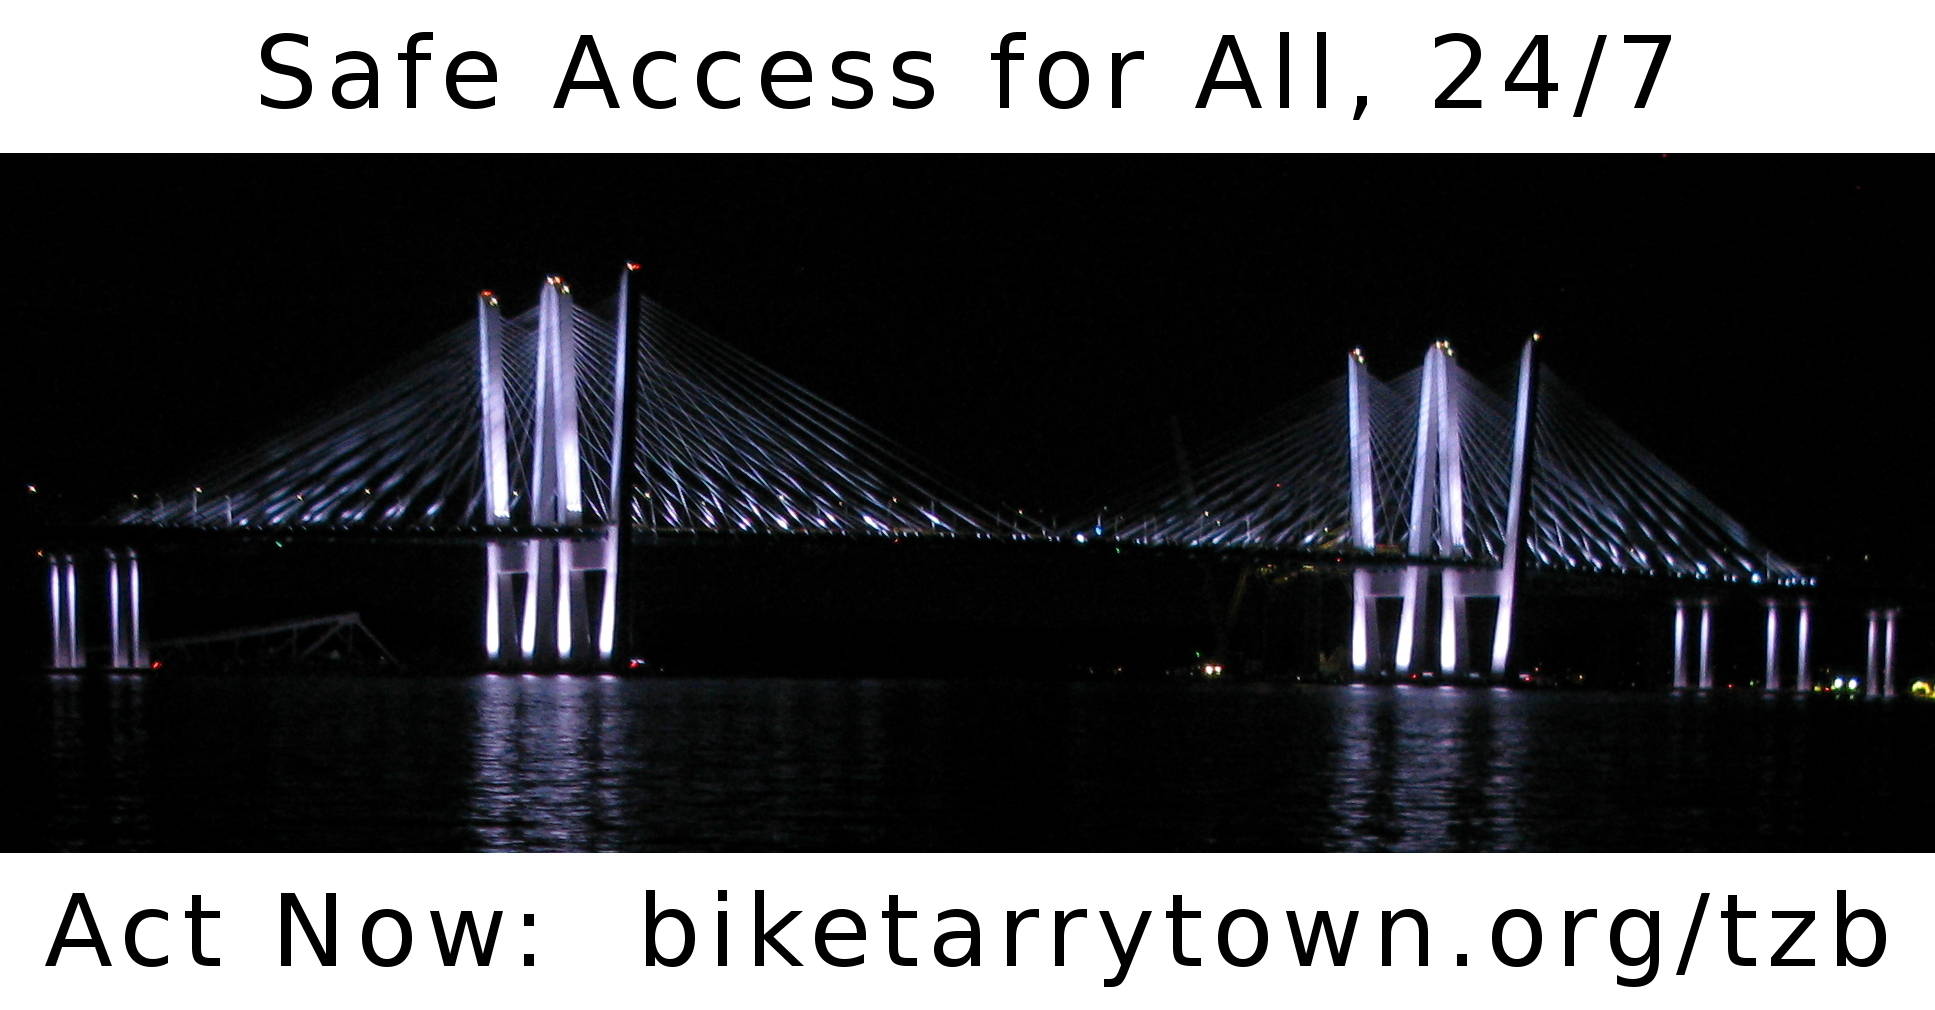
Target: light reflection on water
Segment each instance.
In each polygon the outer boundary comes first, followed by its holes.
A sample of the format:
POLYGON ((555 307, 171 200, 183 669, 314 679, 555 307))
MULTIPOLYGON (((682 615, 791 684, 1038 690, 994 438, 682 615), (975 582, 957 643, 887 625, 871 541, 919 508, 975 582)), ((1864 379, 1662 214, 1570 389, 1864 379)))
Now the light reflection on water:
POLYGON ((473 736, 475 776, 467 791, 469 820, 483 849, 547 849, 578 850, 610 848, 606 827, 618 822, 620 786, 611 771, 630 762, 619 726, 623 715, 612 681, 557 677, 550 683, 488 675, 476 693, 477 728, 473 736))
POLYGON ((1523 846, 1517 823, 1528 697, 1509 691, 1400 687, 1381 689, 1360 686, 1350 690, 1339 710, 1339 745, 1332 771, 1330 812, 1333 824, 1327 847, 1344 849, 1515 850, 1523 846))
POLYGON ((666 680, 511 675, 415 679, 30 674, 0 687, 10 767, 19 770, 9 848, 255 849, 613 849, 1920 849, 1913 778, 1929 769, 1935 706, 1851 704, 1779 698, 1547 693, 1475 689, 1313 687, 1287 684, 1139 684, 930 681, 666 680))

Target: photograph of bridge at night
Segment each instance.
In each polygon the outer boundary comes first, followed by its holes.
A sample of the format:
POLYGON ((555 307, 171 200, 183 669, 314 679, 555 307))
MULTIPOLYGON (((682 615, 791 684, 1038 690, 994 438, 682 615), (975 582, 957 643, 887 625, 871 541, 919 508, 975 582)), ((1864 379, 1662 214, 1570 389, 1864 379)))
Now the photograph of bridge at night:
MULTIPOLYGON (((29 773, 26 848, 1915 849, 1935 740, 1922 557, 1885 533, 1921 507, 1906 490, 1865 499, 1850 530, 1833 468, 1866 472, 1913 409, 1877 382, 1841 390, 1813 364, 1846 353, 1831 343, 1786 352, 1764 334, 1888 318, 1916 270, 1891 256, 1931 215, 1900 162, 1747 160, 680 160, 526 200, 538 179, 613 163, 518 160, 476 172, 439 160, 163 159, 132 162, 172 196, 126 194, 87 213, 182 246, 138 288, 117 282, 85 302, 55 282, 27 310, 30 330, 116 332, 92 350, 46 337, 33 350, 43 420, 21 476, 18 576, 41 603, 7 688, 10 744, 29 773), (181 222, 211 200, 231 204, 220 227, 186 235, 181 222)), ((57 264, 85 255, 62 211, 29 223, 57 264)), ((45 162, 53 192, 84 186, 87 173, 45 162)))

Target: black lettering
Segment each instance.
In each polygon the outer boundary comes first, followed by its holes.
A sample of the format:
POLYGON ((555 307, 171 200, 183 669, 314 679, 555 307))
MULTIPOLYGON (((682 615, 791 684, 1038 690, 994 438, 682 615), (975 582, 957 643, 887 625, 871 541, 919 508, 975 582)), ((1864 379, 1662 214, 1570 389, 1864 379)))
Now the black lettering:
POLYGON ((326 944, 319 939, 295 894, 284 891, 281 896, 280 915, 280 963, 284 968, 292 965, 292 945, 291 916, 299 923, 320 965, 333 967, 336 963, 336 893, 330 892, 326 895, 325 926, 326 944))
MULTIPOLYGON (((1022 59, 1021 54, 1009 51, 1013 43, 1026 40, 1027 36, 1025 32, 1011 32, 1002 37, 997 52, 990 54, 990 59, 998 63, 998 88, 999 108, 1006 109, 1010 107, 1010 63, 1022 59)), ((896 68, 898 73, 898 62, 896 68)))
POLYGON ((1172 908, 1164 914, 1172 923, 1172 952, 1175 963, 1185 966, 1197 966, 1201 964, 1201 959, 1187 954, 1183 948, 1183 923, 1185 919, 1201 918, 1202 912, 1194 910, 1184 910, 1182 906, 1182 896, 1175 893, 1172 897, 1172 908))
POLYGON ((1815 913, 1810 910, 1794 910, 1792 911, 1774 911, 1769 914, 1773 918, 1792 918, 1798 920, 1796 926, 1771 957, 1769 962, 1770 966, 1814 966, 1815 958, 1787 958, 1787 953, 1801 938, 1815 919, 1815 913))
POLYGON ((1047 56, 1038 73, 1038 89, 1043 100, 1053 108, 1064 110, 1078 106, 1085 98, 1089 84, 1088 71, 1085 63, 1078 54, 1068 51, 1057 51, 1047 56), (1076 85, 1073 95, 1066 99, 1059 99, 1054 92, 1051 84, 1052 74, 1056 65, 1062 62, 1072 63, 1076 73, 1076 85))
POLYGON ((70 898, 46 962, 46 966, 56 966, 63 948, 88 947, 95 949, 100 966, 111 966, 110 958, 105 945, 101 938, 85 894, 81 892, 73 892, 70 898), (87 939, 69 939, 69 933, 77 909, 81 916, 87 931, 87 939))
POLYGON ((1341 937, 1335 933, 1328 911, 1318 911, 1313 918, 1313 927, 1307 943, 1302 932, 1298 918, 1294 912, 1286 912, 1291 932, 1294 949, 1300 966, 1309 967, 1313 963, 1320 937, 1328 947, 1332 965, 1343 966, 1347 961, 1358 913, 1353 909, 1348 915, 1341 937))
POLYGON ((488 966, 491 962, 494 946, 502 916, 502 911, 492 911, 489 928, 480 941, 474 914, 467 910, 459 913, 453 930, 447 936, 441 913, 432 910, 433 930, 444 966, 455 966, 467 938, 474 952, 475 962, 480 966, 488 966))
POLYGON ((864 955, 843 956, 835 955, 829 947, 829 942, 850 940, 863 941, 866 935, 864 924, 856 912, 846 909, 835 909, 826 913, 820 918, 815 933, 815 946, 820 957, 825 963, 838 967, 851 967, 861 965, 865 959, 864 955), (850 922, 854 928, 844 932, 833 932, 828 928, 836 919, 844 919, 850 922))
POLYGON ((978 919, 966 910, 956 908, 945 910, 937 916, 937 921, 953 918, 966 921, 966 928, 942 933, 936 939, 933 946, 934 959, 946 967, 959 967, 965 965, 980 966, 978 919), (965 939, 967 943, 967 952, 958 956, 949 955, 945 948, 950 941, 965 939))
POLYGON ((916 966, 919 959, 903 957, 899 951, 899 924, 900 920, 914 917, 918 913, 900 910, 898 894, 889 894, 887 910, 881 916, 888 921, 888 952, 890 961, 897 966, 916 966))
POLYGON ((406 64, 406 108, 416 108, 417 63, 427 59, 430 54, 418 52, 419 43, 432 40, 435 36, 429 32, 419 32, 414 34, 407 40, 405 52, 396 54, 398 59, 406 64))
POLYGON ((1388 968, 1392 963, 1392 943, 1394 924, 1398 919, 1409 919, 1415 924, 1418 938, 1418 966, 1428 966, 1428 925, 1422 913, 1415 909, 1406 908, 1401 910, 1384 912, 1382 916, 1382 964, 1388 968))
POLYGON ((412 931, 408 920, 400 911, 384 908, 372 913, 366 918, 361 935, 361 943, 365 956, 371 963, 381 967, 393 967, 402 963, 410 952, 413 942, 412 931), (385 918, 397 923, 399 934, 399 945, 393 955, 384 957, 377 954, 374 945, 374 933, 377 923, 385 918))
POLYGON ((1542 945, 1542 931, 1536 916, 1527 910, 1514 907, 1502 913, 1495 919, 1491 936, 1493 954, 1499 962, 1510 967, 1522 967, 1532 964, 1537 958, 1542 945), (1529 931, 1529 942, 1524 955, 1512 956, 1506 952, 1504 946, 1504 931, 1507 924, 1514 919, 1524 921, 1529 931))
POLYGON ((780 97, 772 86, 781 83, 810 83, 812 79, 811 67, 803 55, 792 51, 781 51, 770 56, 763 66, 761 76, 761 89, 768 103, 780 108, 795 109, 810 105, 811 97, 787 99, 780 97), (787 61, 796 63, 800 69, 798 73, 785 75, 774 73, 779 63, 787 61))
POLYGON ((306 104, 313 91, 312 81, 308 74, 300 68, 280 62, 273 57, 273 50, 277 45, 287 42, 306 47, 310 41, 307 36, 290 33, 278 33, 267 38, 261 47, 260 56, 263 66, 273 73, 293 78, 298 84, 298 94, 292 99, 276 99, 265 95, 259 96, 262 105, 278 109, 292 109, 306 104))
POLYGON ((1617 914, 1609 924, 1611 948, 1616 960, 1626 967, 1646 967, 1644 974, 1637 977, 1615 976, 1617 984, 1627 987, 1644 987, 1656 978, 1659 965, 1659 916, 1657 912, 1647 912, 1636 909, 1626 909, 1617 914), (1626 923, 1635 919, 1646 923, 1648 940, 1644 951, 1636 955, 1628 955, 1623 944, 1623 929, 1626 923))
POLYGON ((564 108, 571 92, 577 90, 595 90, 603 93, 609 108, 615 109, 620 107, 615 91, 610 82, 593 35, 581 35, 572 56, 552 108, 564 108), (595 74, 595 79, 586 81, 578 80, 581 62, 588 56, 595 74))
POLYGON ((1006 914, 1007 924, 1006 928, 1008 953, 1006 962, 1007 966, 1012 967, 1016 966, 1017 936, 1020 923, 1024 920, 1032 918, 1039 918, 1040 914, 1039 909, 1026 909, 1018 911, 1011 910, 1006 914))
POLYGON ((1198 96, 1195 107, 1199 109, 1206 107, 1212 91, 1225 89, 1243 91, 1251 108, 1261 108, 1261 102, 1248 71, 1245 61, 1234 35, 1222 35, 1216 54, 1198 96), (1233 60, 1238 78, 1233 81, 1222 81, 1221 76, 1222 63, 1226 55, 1233 60))
POLYGON ((144 956, 138 948, 137 934, 140 924, 149 919, 159 919, 166 921, 169 917, 167 913, 158 909, 149 908, 141 910, 130 917, 124 932, 124 944, 131 960, 142 967, 157 967, 166 965, 169 961, 169 956, 151 957, 144 956))
POLYGON ((472 83, 493 84, 497 82, 497 72, 493 60, 485 53, 478 51, 465 51, 457 55, 447 67, 445 77, 446 92, 452 102, 465 109, 482 109, 494 106, 496 98, 469 99, 460 92, 459 85, 472 83), (461 72, 462 65, 472 61, 482 63, 483 73, 467 74, 461 72))
POLYGON ((196 894, 191 897, 191 908, 183 915, 191 922, 191 957, 200 966, 219 966, 222 959, 204 956, 202 945, 202 920, 222 917, 220 911, 205 911, 202 907, 202 895, 196 894))
POLYGON ((646 71, 652 63, 662 61, 676 63, 677 55, 667 51, 657 50, 646 54, 637 61, 633 68, 632 85, 635 96, 647 107, 655 109, 674 108, 678 98, 656 99, 646 91, 644 80, 646 71))
POLYGON ((1145 51, 1138 50, 1126 53, 1113 53, 1111 65, 1111 108, 1121 108, 1124 70, 1128 63, 1145 59, 1145 51))
POLYGON ((332 86, 332 97, 336 105, 345 109, 378 107, 378 85, 377 66, 374 58, 367 53, 359 51, 347 51, 336 55, 335 62, 339 65, 348 61, 360 61, 367 69, 361 73, 344 73, 339 75, 332 86), (364 81, 365 85, 361 96, 353 99, 346 96, 345 85, 352 81, 364 81))
POLYGON ((1757 918, 1757 913, 1753 911, 1741 911, 1738 906, 1738 895, 1728 894, 1727 907, 1720 915, 1727 925, 1727 950, 1729 959, 1735 966, 1754 966, 1757 962, 1757 958, 1741 956, 1738 949, 1738 920, 1757 918))
POLYGON ((701 97, 710 107, 721 109, 731 109, 741 104, 739 98, 720 99, 715 96, 710 87, 709 75, 711 68, 715 63, 723 61, 736 63, 740 61, 739 53, 727 51, 710 52, 699 64, 697 82, 701 97))
POLYGON ((648 967, 660 964, 675 967, 683 965, 690 957, 696 942, 693 924, 684 912, 676 908, 657 909, 655 889, 648 889, 646 895, 647 940, 646 949, 646 963, 648 967), (656 932, 662 922, 668 919, 674 921, 680 926, 682 933, 681 945, 676 955, 662 954, 658 948, 656 932))
POLYGON ((1849 911, 1846 890, 1837 890, 1837 966, 1869 967, 1880 961, 1886 946, 1886 931, 1882 919, 1871 910, 1860 908, 1849 911), (1853 956, 1847 944, 1848 924, 1857 919, 1865 919, 1872 925, 1874 941, 1870 953, 1864 957, 1853 956))
POLYGON ((1111 913, 1105 909, 1100 915, 1118 961, 1118 969, 1115 975, 1103 981, 1105 987, 1118 987, 1125 979, 1151 914, 1147 909, 1140 912, 1133 932, 1126 945, 1122 942, 1111 913))
POLYGON ((777 936, 800 912, 791 911, 781 918, 769 929, 765 927, 765 901, 763 888, 755 891, 755 922, 754 927, 757 938, 755 949, 755 966, 764 966, 766 949, 769 945, 792 966, 801 966, 800 962, 778 941, 777 936))
POLYGON ((859 89, 860 94, 858 98, 835 97, 830 100, 836 108, 849 109, 862 108, 869 104, 873 96, 873 87, 868 79, 846 72, 845 65, 849 61, 863 63, 870 63, 870 54, 862 51, 846 51, 837 55, 832 65, 832 75, 842 83, 851 85, 859 89))
POLYGON ((1225 962, 1237 967, 1250 967, 1260 962, 1266 953, 1268 945, 1268 932, 1264 920, 1254 911, 1247 909, 1236 909, 1225 915, 1219 923, 1217 942, 1220 954, 1225 962), (1240 958, 1234 954, 1229 942, 1232 923, 1240 919, 1249 923, 1255 937, 1253 949, 1249 955, 1240 958))
POLYGON ((895 77, 905 83, 918 87, 921 91, 920 97, 913 99, 893 98, 894 107, 906 109, 920 109, 932 103, 935 93, 933 85, 926 77, 907 71, 904 66, 910 62, 931 62, 931 54, 924 51, 909 51, 900 53, 896 58, 893 67, 895 77))
POLYGON ((1569 910, 1565 913, 1564 924, 1564 964, 1569 967, 1575 965, 1575 943, 1577 926, 1581 921, 1598 917, 1598 910, 1594 908, 1581 910, 1569 910))
POLYGON ((1077 909, 1072 911, 1064 911, 1058 910, 1055 914, 1055 966, 1060 967, 1064 966, 1066 928, 1069 922, 1075 919, 1085 919, 1089 912, 1085 909, 1077 909))

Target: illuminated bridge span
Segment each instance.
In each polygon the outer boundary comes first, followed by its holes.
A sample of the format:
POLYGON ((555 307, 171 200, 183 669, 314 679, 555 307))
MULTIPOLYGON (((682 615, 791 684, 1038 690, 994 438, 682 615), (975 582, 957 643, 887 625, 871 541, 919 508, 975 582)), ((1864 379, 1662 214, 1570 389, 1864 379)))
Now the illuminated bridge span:
MULTIPOLYGON (((489 658, 544 666, 610 662, 621 654, 621 571, 633 529, 689 533, 874 535, 884 537, 1013 537, 1020 533, 994 512, 968 503, 879 433, 686 322, 648 298, 631 298, 629 264, 614 300, 597 310, 579 305, 561 277, 547 278, 535 308, 505 317, 493 292, 479 294, 476 319, 288 433, 215 468, 198 482, 137 502, 111 518, 119 526, 166 530, 479 537, 486 549, 485 647, 489 658)), ((136 556, 126 550, 109 556, 111 664, 143 666, 136 556)), ((57 666, 78 665, 73 561, 61 556, 52 579, 57 666)))
MULTIPOLYGON (((1168 489, 1108 511, 1074 534, 1142 543, 1274 550, 1321 556, 1352 568, 1351 665, 1356 672, 1509 673, 1519 578, 1529 568, 1794 589, 1813 582, 1750 535, 1746 530, 1538 364, 1538 336, 1525 342, 1512 385, 1497 392, 1460 367, 1448 343, 1429 348, 1421 365, 1386 383, 1372 376, 1360 352, 1350 353, 1344 376, 1266 417, 1255 437, 1237 440, 1168 489), (1487 656, 1474 665, 1467 602, 1495 600, 1487 656), (1394 636, 1380 625, 1377 600, 1402 600, 1394 636)), ((1677 603, 1674 629, 1675 685, 1712 687, 1711 600, 1695 598, 1677 603), (1689 645, 1689 611, 1698 607, 1699 640, 1689 645)), ((1807 690, 1809 610, 1795 598, 1797 688, 1807 690)), ((1778 690, 1780 601, 1768 601, 1767 685, 1778 690)), ((1893 613, 1876 614, 1892 644, 1893 613)))
POLYGON ((499 528, 530 531, 608 527, 619 519, 613 503, 630 494, 629 522, 665 531, 759 533, 867 533, 885 535, 1010 535, 1013 525, 955 495, 910 456, 861 422, 647 299, 620 296, 592 309, 576 302, 564 281, 553 276, 529 311, 504 317, 494 292, 479 295, 477 321, 446 334, 410 361, 323 410, 311 422, 218 466, 197 483, 146 499, 114 516, 123 525, 219 529, 304 528, 433 533, 499 528), (628 362, 619 355, 619 333, 633 332, 628 362), (634 436, 627 445, 617 434, 629 426, 634 436))
MULTIPOLYGON (((629 264, 610 303, 583 307, 560 277, 547 278, 533 309, 506 317, 491 291, 479 294, 476 318, 302 424, 168 492, 138 500, 109 518, 108 528, 146 536, 212 534, 475 538, 485 547, 484 647, 491 660, 545 667, 608 663, 627 655, 621 595, 634 532, 1027 540, 1044 536, 965 498, 877 431, 644 298, 631 295, 629 264)), ((1359 674, 1509 675, 1519 587, 1527 570, 1680 580, 1687 586, 1673 613, 1674 685, 1712 688, 1713 593, 1730 585, 1766 589, 1766 686, 1781 688, 1784 651, 1793 653, 1791 690, 1811 689, 1809 580, 1538 365, 1536 336, 1525 344, 1514 376, 1496 389, 1463 370, 1447 344, 1432 346, 1418 368, 1381 382, 1354 351, 1342 377, 1285 407, 1163 490, 1131 496, 1060 538, 1294 556, 1348 570, 1352 584, 1350 664, 1359 674), (1487 633, 1473 637, 1472 600, 1491 601, 1487 633), (1397 600, 1395 623, 1380 620, 1380 599, 1397 600), (1782 649, 1784 623, 1792 623, 1793 647, 1782 649)), ((138 556, 125 547, 107 552, 109 665, 146 666, 138 556)), ((49 553, 53 665, 84 667, 76 555, 49 553)), ((1869 613, 1868 682, 1884 694, 1893 686, 1895 610, 1869 613)))

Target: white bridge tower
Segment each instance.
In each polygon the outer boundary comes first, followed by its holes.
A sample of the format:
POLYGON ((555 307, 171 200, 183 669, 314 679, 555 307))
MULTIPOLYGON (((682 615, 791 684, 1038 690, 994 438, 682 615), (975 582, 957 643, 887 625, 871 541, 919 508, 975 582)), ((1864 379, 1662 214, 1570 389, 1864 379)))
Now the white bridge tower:
MULTIPOLYGON (((541 667, 611 664, 624 617, 618 576, 630 497, 626 475, 633 380, 630 374, 630 276, 637 266, 629 263, 620 278, 613 375, 614 409, 609 515, 602 525, 586 525, 579 401, 579 358, 570 288, 560 276, 548 277, 541 291, 537 317, 529 485, 523 524, 531 535, 496 537, 487 542, 484 629, 486 655, 494 663, 514 662, 541 667)), ((513 528, 513 497, 502 318, 494 295, 487 291, 478 297, 479 392, 487 524, 513 528)))
MULTIPOLYGON (((1535 430, 1538 336, 1531 337, 1520 354, 1508 496, 1500 560, 1496 567, 1481 566, 1471 558, 1466 529, 1466 491, 1459 382, 1449 345, 1441 341, 1427 352, 1421 373, 1408 540, 1404 549, 1410 561, 1396 568, 1360 563, 1352 572, 1351 665, 1357 674, 1384 672, 1376 600, 1394 597, 1402 600, 1395 645, 1388 668, 1401 677, 1425 669, 1450 676, 1472 673, 1466 601, 1475 598, 1497 598, 1498 606, 1487 670, 1496 678, 1509 672, 1535 430), (1428 618, 1435 583, 1438 620, 1435 653, 1429 650, 1428 618)), ((1348 365, 1352 546, 1367 555, 1376 552, 1374 460, 1365 366, 1360 352, 1352 351, 1348 365)))

